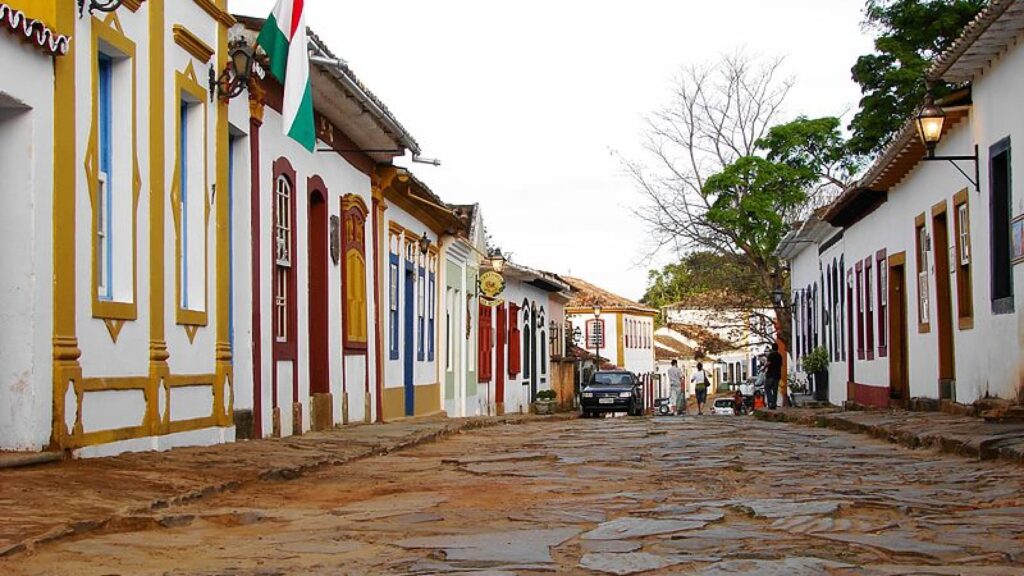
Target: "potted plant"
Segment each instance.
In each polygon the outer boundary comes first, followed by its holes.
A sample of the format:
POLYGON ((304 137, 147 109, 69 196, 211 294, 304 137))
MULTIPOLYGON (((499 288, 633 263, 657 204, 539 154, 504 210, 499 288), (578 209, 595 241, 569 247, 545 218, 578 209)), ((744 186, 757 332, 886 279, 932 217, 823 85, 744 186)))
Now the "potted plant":
POLYGON ((556 394, 555 390, 542 390, 537 392, 536 399, 533 403, 535 413, 541 415, 554 413, 554 409, 556 394))
POLYGON ((814 400, 827 402, 829 395, 828 373, 829 359, 829 351, 824 347, 820 346, 815 348, 809 353, 802 358, 801 363, 804 372, 812 376, 814 381, 814 400))

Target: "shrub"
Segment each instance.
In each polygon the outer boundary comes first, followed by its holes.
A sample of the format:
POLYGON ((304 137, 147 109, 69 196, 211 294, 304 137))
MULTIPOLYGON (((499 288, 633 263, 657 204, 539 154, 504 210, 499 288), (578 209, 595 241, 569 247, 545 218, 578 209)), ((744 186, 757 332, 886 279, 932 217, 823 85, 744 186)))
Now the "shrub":
POLYGON ((542 401, 549 400, 554 400, 556 397, 556 392, 553 390, 542 390, 537 392, 537 399, 542 401))
POLYGON ((802 358, 801 363, 803 369, 805 373, 811 374, 827 370, 829 363, 829 351, 824 347, 820 346, 815 348, 809 353, 802 358))

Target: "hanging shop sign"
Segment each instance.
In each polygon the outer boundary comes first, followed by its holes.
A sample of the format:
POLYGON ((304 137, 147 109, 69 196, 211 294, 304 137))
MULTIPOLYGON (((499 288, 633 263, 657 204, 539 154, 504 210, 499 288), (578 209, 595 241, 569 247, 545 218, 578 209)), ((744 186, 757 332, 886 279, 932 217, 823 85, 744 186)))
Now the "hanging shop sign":
POLYGON ((499 297, 503 292, 505 288, 505 281, 501 274, 492 270, 481 273, 479 277, 480 297, 480 303, 484 305, 493 307, 501 305, 505 301, 499 297))

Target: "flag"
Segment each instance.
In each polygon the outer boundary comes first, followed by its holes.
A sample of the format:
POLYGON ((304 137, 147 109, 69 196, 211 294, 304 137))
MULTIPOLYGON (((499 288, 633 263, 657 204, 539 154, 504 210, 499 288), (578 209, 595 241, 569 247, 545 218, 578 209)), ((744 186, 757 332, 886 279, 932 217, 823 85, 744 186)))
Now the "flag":
POLYGON ((269 55, 270 72, 284 87, 282 114, 284 133, 313 152, 316 139, 307 47, 307 31, 305 23, 304 0, 279 0, 266 21, 257 39, 257 44, 269 55))

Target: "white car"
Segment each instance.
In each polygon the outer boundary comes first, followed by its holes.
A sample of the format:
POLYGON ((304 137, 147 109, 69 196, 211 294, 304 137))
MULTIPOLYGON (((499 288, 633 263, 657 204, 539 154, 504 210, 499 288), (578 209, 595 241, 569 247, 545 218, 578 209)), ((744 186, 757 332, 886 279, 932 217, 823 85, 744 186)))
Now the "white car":
POLYGON ((712 408, 712 415, 726 415, 730 416, 735 415, 733 398, 719 398, 714 401, 712 408))

